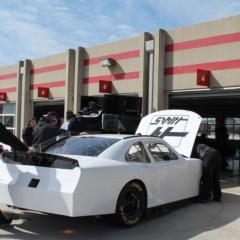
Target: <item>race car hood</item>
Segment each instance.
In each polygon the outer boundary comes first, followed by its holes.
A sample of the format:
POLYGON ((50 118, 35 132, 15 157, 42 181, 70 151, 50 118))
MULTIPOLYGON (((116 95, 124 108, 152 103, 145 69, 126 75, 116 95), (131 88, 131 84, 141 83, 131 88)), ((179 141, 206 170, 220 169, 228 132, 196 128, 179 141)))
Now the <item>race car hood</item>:
POLYGON ((167 142, 173 147, 181 154, 187 157, 190 157, 195 140, 201 121, 201 117, 197 114, 193 112, 184 110, 164 110, 162 111, 158 111, 143 117, 136 131, 136 134, 147 135, 159 136, 167 142))

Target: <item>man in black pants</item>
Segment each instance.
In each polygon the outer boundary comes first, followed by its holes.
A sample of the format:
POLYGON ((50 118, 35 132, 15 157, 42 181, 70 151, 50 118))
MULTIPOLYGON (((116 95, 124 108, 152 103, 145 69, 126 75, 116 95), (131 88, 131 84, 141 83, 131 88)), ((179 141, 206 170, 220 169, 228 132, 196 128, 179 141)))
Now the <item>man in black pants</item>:
MULTIPOLYGON (((27 151, 28 149, 28 147, 26 146, 17 139, 17 137, 16 137, 6 129, 2 123, 0 121, 0 142, 1 142, 10 146, 15 150, 22 151, 27 151)), ((9 219, 4 216, 0 209, 0 226, 3 225, 9 225, 12 221, 12 219, 10 217, 9 219)), ((0 145, 0 154, 1 156, 4 152, 4 149, 2 145, 0 145)))
POLYGON ((218 202, 222 201, 221 200, 222 195, 220 185, 219 176, 221 165, 221 156, 219 152, 215 149, 206 145, 207 144, 201 144, 201 143, 196 145, 196 156, 202 160, 202 176, 200 182, 199 196, 199 200, 202 202, 206 202, 210 200, 212 193, 213 195, 213 200, 218 202))
MULTIPOLYGON (((10 217, 9 219, 5 217, 1 211, 0 209, 0 226, 3 225, 10 225, 12 221, 12 220, 10 217)), ((0 157, 4 151, 4 149, 2 145, 0 145, 0 157)), ((1 130, 1 125, 0 128, 1 130)))
POLYGON ((10 225, 12 221, 12 218, 6 218, 2 213, 0 209, 0 226, 3 225, 10 225))

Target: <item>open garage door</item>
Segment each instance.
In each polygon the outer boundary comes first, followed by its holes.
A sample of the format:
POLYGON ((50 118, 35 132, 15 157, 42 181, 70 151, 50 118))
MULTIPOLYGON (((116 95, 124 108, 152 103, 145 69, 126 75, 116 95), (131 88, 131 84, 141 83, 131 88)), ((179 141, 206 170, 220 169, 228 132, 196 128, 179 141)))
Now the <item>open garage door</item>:
POLYGON ((197 92, 193 93, 194 92, 188 93, 175 93, 169 94, 169 109, 184 109, 193 111, 199 114, 203 117, 216 117, 220 116, 231 117, 240 117, 240 91, 222 92, 207 92, 201 93, 197 92))
POLYGON ((39 120, 44 114, 46 114, 51 111, 55 111, 62 120, 63 120, 64 116, 64 101, 62 100, 60 101, 48 101, 38 102, 34 102, 33 112, 35 117, 39 120))
MULTIPOLYGON (((215 143, 215 133, 216 123, 218 118, 224 118, 227 130, 228 136, 228 142, 235 150, 235 155, 230 158, 238 159, 237 164, 239 169, 240 167, 240 107, 240 90, 235 91, 223 91, 221 92, 207 91, 203 93, 198 92, 184 93, 175 93, 169 94, 169 109, 184 109, 193 111, 199 114, 202 118, 202 123, 200 127, 199 136, 201 133, 205 133, 209 139, 213 140, 213 146, 215 143)), ((233 164, 232 167, 233 170, 233 164)))

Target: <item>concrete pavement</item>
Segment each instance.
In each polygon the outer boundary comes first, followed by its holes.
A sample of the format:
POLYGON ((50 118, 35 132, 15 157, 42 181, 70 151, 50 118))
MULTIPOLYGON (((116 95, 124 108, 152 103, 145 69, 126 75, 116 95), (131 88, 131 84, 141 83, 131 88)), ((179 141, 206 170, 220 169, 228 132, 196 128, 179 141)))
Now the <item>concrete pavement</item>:
POLYGON ((8 208, 4 207, 4 211, 15 218, 11 227, 0 227, 0 239, 17 239, 21 240, 50 239, 87 239, 92 240, 97 239, 116 240, 120 239, 143 240, 184 240, 188 239, 199 240, 240 240, 240 181, 239 172, 237 171, 222 175, 221 183, 223 188, 223 200, 221 203, 211 202, 207 204, 202 204, 196 203, 190 204, 184 207, 176 208, 165 213, 156 213, 152 214, 140 224, 132 228, 121 228, 102 218, 87 217, 83 218, 70 218, 61 216, 38 213, 8 208))

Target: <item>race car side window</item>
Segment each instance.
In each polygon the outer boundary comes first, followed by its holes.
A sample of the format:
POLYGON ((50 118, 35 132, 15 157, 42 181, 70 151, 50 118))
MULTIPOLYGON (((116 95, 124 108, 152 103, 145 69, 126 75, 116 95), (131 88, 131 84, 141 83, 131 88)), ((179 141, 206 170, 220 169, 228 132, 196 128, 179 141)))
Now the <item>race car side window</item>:
POLYGON ((178 156, 167 146, 161 143, 153 142, 147 144, 147 147, 153 158, 156 162, 162 161, 177 160, 178 158, 178 156))
POLYGON ((129 149, 125 155, 126 161, 131 162, 150 162, 150 160, 146 152, 142 143, 140 142, 133 144, 129 149))

